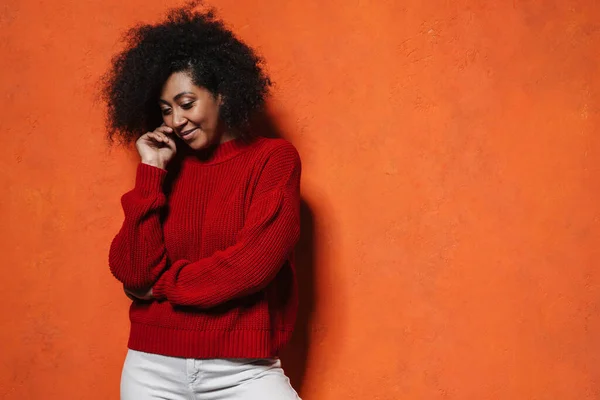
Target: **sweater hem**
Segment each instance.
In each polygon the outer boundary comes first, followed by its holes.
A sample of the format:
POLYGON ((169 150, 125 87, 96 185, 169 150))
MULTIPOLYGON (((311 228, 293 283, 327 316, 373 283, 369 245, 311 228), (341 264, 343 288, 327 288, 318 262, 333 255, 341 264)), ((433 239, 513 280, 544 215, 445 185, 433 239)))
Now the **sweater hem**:
POLYGON ((192 330, 184 330, 132 322, 128 345, 128 349, 173 357, 204 359, 215 358, 272 358, 277 357, 282 346, 288 342, 293 330, 204 330, 200 331, 192 330))

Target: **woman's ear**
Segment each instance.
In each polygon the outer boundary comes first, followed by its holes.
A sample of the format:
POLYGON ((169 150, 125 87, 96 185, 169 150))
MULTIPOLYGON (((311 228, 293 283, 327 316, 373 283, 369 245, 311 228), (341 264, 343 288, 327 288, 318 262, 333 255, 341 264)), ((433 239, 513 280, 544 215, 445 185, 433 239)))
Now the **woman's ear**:
POLYGON ((217 104, 218 106, 222 106, 224 104, 225 100, 224 96, 220 94, 218 94, 217 97, 217 104))

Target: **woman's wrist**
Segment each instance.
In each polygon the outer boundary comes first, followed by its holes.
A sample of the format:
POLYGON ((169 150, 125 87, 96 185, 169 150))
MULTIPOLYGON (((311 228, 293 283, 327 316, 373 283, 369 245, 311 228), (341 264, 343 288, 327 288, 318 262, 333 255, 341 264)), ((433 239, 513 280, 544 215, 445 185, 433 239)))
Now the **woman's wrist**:
POLYGON ((166 166, 165 163, 163 163, 157 160, 146 160, 142 159, 141 162, 142 163, 148 165, 165 170, 166 170, 166 166))

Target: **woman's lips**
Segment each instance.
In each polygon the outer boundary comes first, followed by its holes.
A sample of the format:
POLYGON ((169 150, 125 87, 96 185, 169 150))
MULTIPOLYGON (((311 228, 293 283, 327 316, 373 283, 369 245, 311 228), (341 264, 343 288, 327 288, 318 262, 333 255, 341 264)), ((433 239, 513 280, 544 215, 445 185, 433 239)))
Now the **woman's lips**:
POLYGON ((198 128, 194 128, 180 133, 180 137, 183 139, 189 138, 191 134, 195 132, 198 128))

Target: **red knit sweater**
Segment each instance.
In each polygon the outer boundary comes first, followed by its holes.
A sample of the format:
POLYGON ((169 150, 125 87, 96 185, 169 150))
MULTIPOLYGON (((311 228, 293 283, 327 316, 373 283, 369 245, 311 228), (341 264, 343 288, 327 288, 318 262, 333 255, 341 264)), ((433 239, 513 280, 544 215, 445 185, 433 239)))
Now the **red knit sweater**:
POLYGON ((150 353, 189 358, 261 358, 274 357, 291 336, 296 317, 297 297, 292 251, 299 237, 299 205, 300 159, 294 147, 286 140, 259 138, 250 143, 234 140, 220 145, 208 159, 188 151, 179 153, 168 172, 145 164, 138 165, 135 187, 121 198, 125 219, 110 248, 109 263, 112 274, 128 288, 138 290, 152 287, 156 301, 133 301, 130 310, 131 326, 129 348, 150 353))

